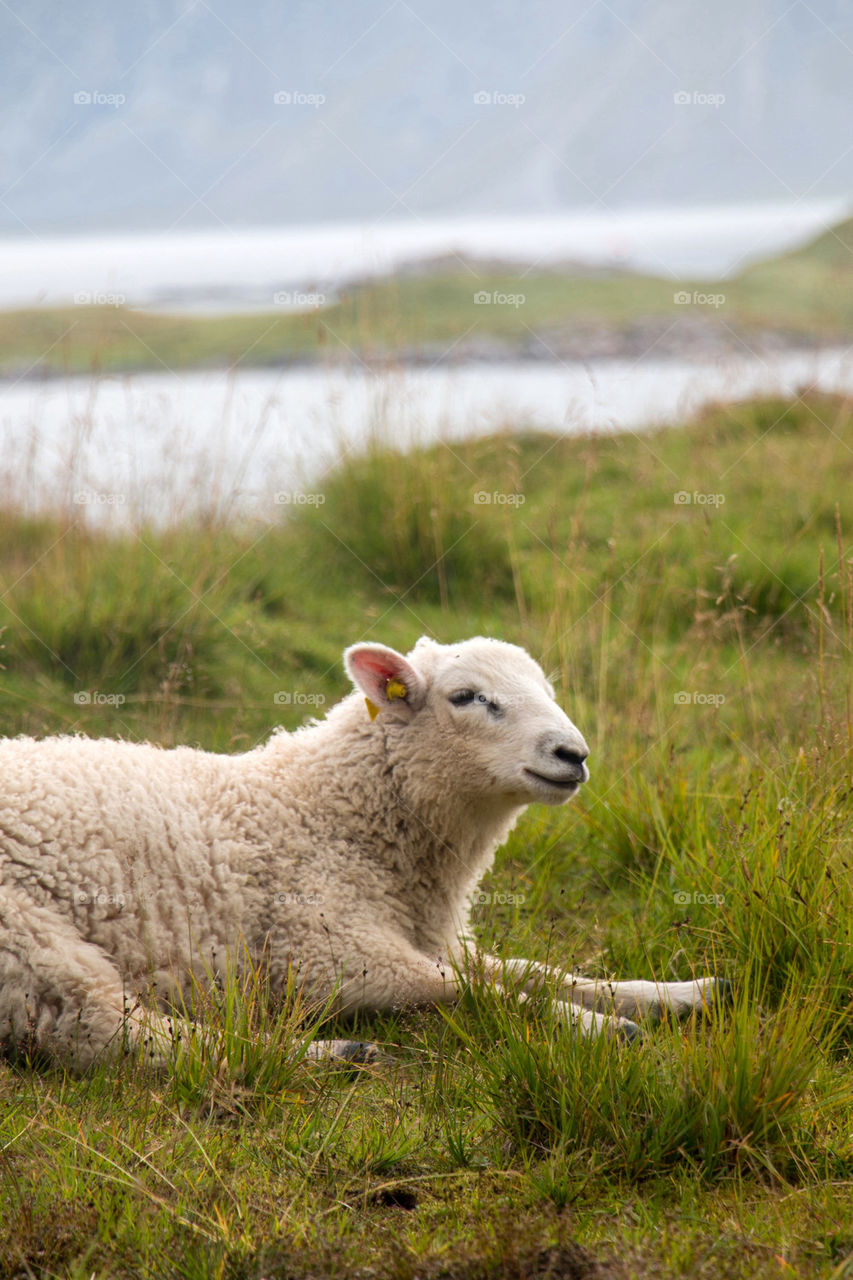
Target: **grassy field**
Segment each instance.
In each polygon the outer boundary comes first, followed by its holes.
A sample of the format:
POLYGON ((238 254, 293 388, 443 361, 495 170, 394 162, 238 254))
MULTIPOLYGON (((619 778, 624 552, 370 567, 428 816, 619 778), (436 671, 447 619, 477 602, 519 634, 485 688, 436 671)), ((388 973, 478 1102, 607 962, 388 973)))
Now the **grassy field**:
POLYGON ((583 334, 588 347, 591 332, 608 330, 620 344, 645 348, 684 322, 706 324, 709 337, 736 349, 775 334, 790 342, 843 341, 853 326, 853 218, 797 251, 756 265, 719 284, 627 275, 566 277, 532 268, 524 274, 486 275, 460 261, 458 269, 420 276, 385 279, 355 287, 334 303, 315 312, 293 314, 278 308, 259 314, 213 317, 153 315, 113 306, 79 306, 0 313, 0 374, 117 372, 215 367, 282 366, 294 361, 359 359, 369 362, 419 354, 430 360, 460 351, 465 343, 483 344, 493 354, 537 348, 542 356, 583 334), (474 301, 482 293, 490 302, 474 301))
POLYGON ((291 727, 346 692, 339 651, 362 636, 407 648, 425 631, 444 641, 483 632, 523 643, 540 659, 591 747, 591 781, 566 810, 530 809, 501 855, 475 912, 479 937, 492 949, 575 964, 589 974, 673 978, 712 971, 732 979, 734 1007, 704 1022, 655 1026, 641 1045, 577 1041, 542 1008, 512 1005, 474 987, 448 1015, 426 1012, 363 1021, 356 1031, 388 1046, 388 1062, 349 1071, 302 1062, 298 1002, 279 997, 267 1011, 262 974, 205 996, 207 1028, 177 1050, 171 1074, 155 1077, 134 1057, 75 1080, 54 1066, 11 1061, 0 1069, 0 1275, 28 1277, 459 1277, 853 1277, 853 887, 850 874, 853 753, 853 404, 833 397, 723 405, 678 428, 612 439, 511 435, 404 455, 379 444, 326 479, 321 502, 272 527, 210 524, 117 532, 16 513, 12 495, 0 514, 0 727, 4 733, 88 732, 238 751, 256 744, 279 722, 291 727))

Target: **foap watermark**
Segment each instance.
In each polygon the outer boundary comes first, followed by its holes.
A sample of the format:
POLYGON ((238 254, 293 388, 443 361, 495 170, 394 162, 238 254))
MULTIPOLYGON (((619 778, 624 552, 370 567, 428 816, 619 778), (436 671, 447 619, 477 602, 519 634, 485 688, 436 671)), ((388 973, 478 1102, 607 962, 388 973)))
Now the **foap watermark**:
POLYGON ((721 93, 710 93, 699 91, 687 91, 683 90, 674 92, 673 98, 674 105, 694 105, 720 107, 726 102, 726 96, 721 93))
POLYGON ((474 293, 473 298, 474 305, 488 305, 520 307, 526 304, 526 295, 513 293, 493 292, 482 290, 474 293))
POLYGON ((726 295, 722 293, 707 293, 696 290, 691 291, 681 290, 675 292, 673 296, 673 302, 677 305, 709 306, 717 308, 726 304, 726 295))
POLYGON ((487 703, 499 706, 503 710, 527 706, 530 701, 530 695, 522 693, 501 693, 484 691, 477 694, 477 700, 485 699, 487 703))
POLYGON ((523 906, 526 899, 523 893, 488 892, 476 891, 470 897, 471 904, 475 906, 490 905, 506 905, 523 906))
POLYGON ((690 691, 681 690, 674 694, 674 705, 705 705, 719 707, 725 703, 726 699, 722 693, 712 692, 690 691))
POLYGON ((273 301, 275 305, 288 307, 296 309, 319 309, 326 305, 327 298, 325 294, 318 292, 305 292, 297 290, 283 290, 273 293, 273 301))
POLYGON ((524 104, 526 100, 526 95, 522 93, 508 93, 501 91, 490 91, 480 90, 473 95, 474 104, 480 106, 484 105, 507 106, 517 108, 524 104))
POLYGON ((323 706, 326 700, 324 695, 316 693, 308 693, 301 691, 295 691, 279 690, 273 696, 273 702, 278 705, 317 706, 323 706))
POLYGON ((118 708, 125 704, 127 698, 122 694, 111 694, 96 690, 79 690, 73 694, 73 702, 78 706, 110 706, 118 708))
POLYGON ((275 494, 275 501, 276 505, 293 506, 313 506, 318 507, 325 504, 326 496, 322 493, 308 493, 300 491, 280 491, 275 494))
POLYGON ((128 896, 122 891, 116 891, 110 890, 103 886, 92 889, 79 889, 76 895, 76 900, 79 905, 93 905, 126 907, 128 896))
POLYGON ((274 104, 278 106, 309 106, 316 109, 325 104, 327 100, 325 94, 317 92, 307 92, 300 90, 295 89, 291 90, 281 90, 274 93, 273 98, 274 104))
POLYGON ((707 905, 721 907, 725 904, 725 895, 704 893, 699 891, 674 891, 673 896, 674 903, 681 906, 694 905, 707 905))
POLYGON ((306 893, 280 892, 275 894, 275 901, 277 905, 285 905, 305 907, 323 906, 326 900, 322 894, 316 893, 306 893))
POLYGON ((515 493, 495 491, 491 492, 485 491, 474 491, 473 500, 475 505, 495 505, 513 507, 519 507, 525 504, 526 495, 519 493, 515 493))
POLYGON ((73 296, 74 305, 87 306, 105 306, 122 307, 127 303, 126 295, 121 294, 96 291, 76 291, 73 296))
POLYGON ((694 491, 678 491, 673 494, 674 505, 692 505, 714 507, 721 507, 725 502, 725 495, 721 493, 710 493, 694 491))
POLYGON ((73 500, 76 505, 111 506, 120 506, 126 503, 126 495, 122 493, 104 492, 89 490, 79 490, 74 495, 73 500))
POLYGON ((97 106, 106 106, 117 108, 124 105, 127 101, 126 95, 119 93, 106 93, 99 90, 82 90, 74 92, 73 99, 74 105, 97 106))

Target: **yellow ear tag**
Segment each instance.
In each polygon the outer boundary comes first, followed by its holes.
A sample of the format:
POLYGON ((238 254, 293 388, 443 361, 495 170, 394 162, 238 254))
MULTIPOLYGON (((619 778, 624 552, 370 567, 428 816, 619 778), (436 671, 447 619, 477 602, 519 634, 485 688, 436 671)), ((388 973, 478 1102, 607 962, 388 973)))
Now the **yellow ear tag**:
MULTIPOLYGON (((395 678, 389 678, 386 685, 386 696, 388 700, 399 699, 404 699, 407 695, 407 688, 403 683, 395 678)), ((368 698, 365 696, 365 703, 372 722, 379 714, 380 708, 368 698)))

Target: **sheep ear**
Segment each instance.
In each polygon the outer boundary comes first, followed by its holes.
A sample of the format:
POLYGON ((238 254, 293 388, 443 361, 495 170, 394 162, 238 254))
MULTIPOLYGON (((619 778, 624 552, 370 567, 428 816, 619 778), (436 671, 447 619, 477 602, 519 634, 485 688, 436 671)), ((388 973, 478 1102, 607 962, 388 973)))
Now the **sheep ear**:
POLYGON ((360 644, 349 647, 344 654, 345 667, 352 681, 368 700, 368 708, 407 721, 426 701, 426 682, 407 658, 388 647, 378 644, 360 644))

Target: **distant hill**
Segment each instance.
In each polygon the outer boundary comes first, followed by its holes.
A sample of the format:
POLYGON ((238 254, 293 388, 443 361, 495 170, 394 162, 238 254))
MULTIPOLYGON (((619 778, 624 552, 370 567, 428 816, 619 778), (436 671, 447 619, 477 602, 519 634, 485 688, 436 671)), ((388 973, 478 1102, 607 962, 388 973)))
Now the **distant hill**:
POLYGON ((289 0, 155 0, 127 7, 103 0, 61 6, 54 0, 28 0, 27 6, 0 6, 0 123, 3 163, 0 232, 19 234, 56 230, 222 227, 460 212, 536 213, 588 206, 592 208, 837 196, 853 191, 848 112, 853 9, 831 0, 790 5, 788 0, 684 0, 614 0, 608 5, 579 0, 504 0, 499 5, 453 0, 289 0))
POLYGON ((798 333, 816 340, 848 345, 853 331, 853 217, 833 226, 799 248, 751 265, 738 276, 724 283, 732 307, 746 325, 772 325, 791 334, 798 333))
POLYGON ((656 359, 714 359, 725 356, 848 345, 853 334, 852 254, 853 222, 850 218, 798 250, 754 265, 737 276, 719 281, 678 281, 562 261, 543 266, 522 261, 454 254, 411 260, 392 274, 349 281, 326 305, 303 311, 246 311, 231 315, 165 315, 110 304, 0 311, 0 379, 36 378, 79 373, 250 366, 284 368, 300 364, 390 362, 395 366, 513 360, 546 362, 616 358, 640 361, 652 350, 656 359))
POLYGON ((818 267, 849 273, 853 272, 853 216, 825 231, 804 246, 780 256, 777 261, 787 263, 809 264, 818 267))

